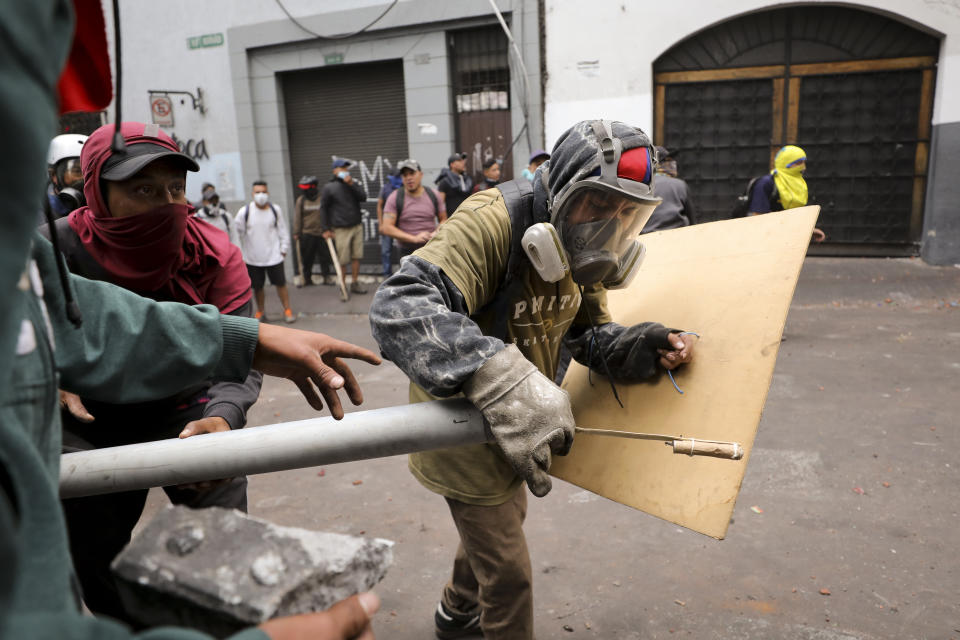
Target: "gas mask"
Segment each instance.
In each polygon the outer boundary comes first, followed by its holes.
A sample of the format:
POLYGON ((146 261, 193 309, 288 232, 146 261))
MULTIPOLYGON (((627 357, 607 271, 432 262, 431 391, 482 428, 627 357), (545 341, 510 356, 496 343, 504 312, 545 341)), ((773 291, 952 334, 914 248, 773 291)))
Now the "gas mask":
MULTIPOLYGON (((520 242, 535 268, 546 281, 560 281, 568 268, 576 284, 587 285, 602 283, 606 289, 626 288, 637 272, 646 252, 637 237, 661 199, 653 196, 651 188, 643 182, 618 176, 618 168, 624 155, 621 140, 613 138, 609 122, 598 121, 593 124, 599 145, 600 166, 594 175, 577 181, 553 203, 552 224, 540 223, 529 228, 520 242)), ((647 181, 652 171, 649 148, 641 147, 628 150, 630 169, 639 169, 647 181)))
POLYGON ((52 185, 58 200, 70 211, 83 207, 86 203, 83 191, 83 181, 79 157, 63 159, 55 164, 53 171, 57 181, 52 185))

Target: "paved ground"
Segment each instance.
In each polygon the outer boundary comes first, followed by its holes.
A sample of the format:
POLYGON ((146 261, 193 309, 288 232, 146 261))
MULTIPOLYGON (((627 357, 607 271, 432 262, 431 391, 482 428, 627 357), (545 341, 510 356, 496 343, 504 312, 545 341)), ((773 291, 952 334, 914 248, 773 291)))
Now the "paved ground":
MULTIPOLYGON (((558 481, 547 499, 531 499, 527 529, 535 572, 536 622, 538 638, 689 638, 800 639, 960 638, 960 568, 954 554, 960 543, 960 463, 952 455, 960 449, 960 268, 928 266, 917 260, 809 258, 791 309, 765 413, 727 539, 717 542, 558 481)), ((378 590, 384 605, 374 624, 379 639, 418 640, 432 638, 432 614, 455 550, 456 536, 443 500, 419 486, 408 473, 401 457, 259 476, 251 479, 250 513, 282 524, 395 539, 397 560, 378 590)), ((340 303, 332 286, 291 290, 300 328, 315 329, 374 348, 365 314, 370 295, 340 303)), ((270 380, 251 416, 252 426, 312 416, 291 382, 270 380)), ((363 409, 392 406, 406 401, 406 379, 388 362, 379 368, 362 365, 355 368, 368 395, 363 409)), ((155 509, 164 499, 154 493, 150 503, 155 509)))

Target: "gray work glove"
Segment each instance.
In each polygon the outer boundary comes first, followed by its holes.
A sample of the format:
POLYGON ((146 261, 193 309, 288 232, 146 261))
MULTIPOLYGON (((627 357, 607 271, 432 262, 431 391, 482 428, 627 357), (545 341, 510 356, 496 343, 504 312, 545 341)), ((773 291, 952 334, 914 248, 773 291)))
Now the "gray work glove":
POLYGON ((487 360, 463 386, 463 393, 483 414, 497 443, 518 475, 525 479, 532 493, 539 498, 551 491, 552 483, 548 472, 553 454, 565 455, 572 445, 575 424, 570 405, 568 394, 556 385, 523 356, 515 345, 508 345, 505 349, 487 360))

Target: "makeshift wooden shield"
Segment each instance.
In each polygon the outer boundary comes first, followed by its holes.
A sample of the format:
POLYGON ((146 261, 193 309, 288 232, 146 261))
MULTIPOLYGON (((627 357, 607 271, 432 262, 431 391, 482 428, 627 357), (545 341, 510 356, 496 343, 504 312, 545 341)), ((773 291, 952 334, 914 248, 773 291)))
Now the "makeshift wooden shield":
POLYGON ((641 384, 616 385, 625 408, 618 406, 607 379, 585 368, 573 362, 562 385, 570 394, 578 427, 609 429, 739 442, 745 449, 740 461, 679 455, 660 442, 577 434, 569 456, 554 458, 551 474, 600 495, 718 539, 723 539, 739 492, 771 380, 791 299, 819 211, 815 205, 778 213, 693 226, 642 236, 647 252, 640 272, 629 289, 608 292, 609 309, 617 322, 625 325, 655 320, 668 326, 701 334, 693 362, 675 371, 676 382, 685 393, 679 394, 665 373, 641 384))

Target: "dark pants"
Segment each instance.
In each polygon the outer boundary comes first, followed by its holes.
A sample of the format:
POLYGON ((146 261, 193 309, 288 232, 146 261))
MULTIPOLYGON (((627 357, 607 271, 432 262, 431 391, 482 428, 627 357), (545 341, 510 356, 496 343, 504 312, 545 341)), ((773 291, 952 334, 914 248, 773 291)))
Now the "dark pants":
MULTIPOLYGON (((96 614, 107 615, 135 625, 123 609, 109 564, 130 540, 131 534, 143 511, 148 490, 126 492, 62 500, 67 523, 72 557, 86 606, 96 614)), ((135 405, 137 409, 92 403, 84 403, 96 420, 89 424, 79 423, 66 412, 62 412, 64 431, 64 452, 87 450, 175 437, 189 421, 202 418, 203 405, 194 400, 185 405, 160 407, 158 402, 135 405)), ((247 510, 246 477, 237 477, 205 489, 190 485, 163 487, 171 502, 193 508, 217 506, 247 510)))
POLYGON ((301 257, 303 262, 303 269, 304 285, 312 285, 311 279, 314 261, 319 262, 322 276, 325 278, 330 275, 331 263, 331 258, 326 241, 322 236, 313 235, 304 233, 300 238, 301 257))
POLYGON ((424 247, 424 244, 416 245, 404 245, 398 243, 398 253, 399 259, 410 255, 414 252, 420 248, 424 247))
POLYGON ((494 506, 471 505, 447 498, 448 504, 460 537, 451 579, 444 589, 442 600, 447 609, 458 614, 471 615, 480 612, 480 627, 486 640, 533 640, 532 573, 528 550, 522 526, 525 518, 527 504, 525 487, 521 486, 507 502, 494 506))
POLYGON ((381 257, 382 275, 387 276, 391 275, 392 269, 392 260, 393 238, 385 235, 380 235, 381 251, 381 257))

